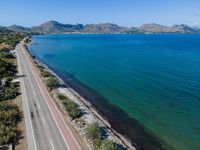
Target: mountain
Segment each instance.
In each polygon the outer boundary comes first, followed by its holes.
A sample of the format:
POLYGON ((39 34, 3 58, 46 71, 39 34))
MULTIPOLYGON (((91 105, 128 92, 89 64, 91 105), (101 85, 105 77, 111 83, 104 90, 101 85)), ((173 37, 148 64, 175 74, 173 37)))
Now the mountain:
MULTIPOLYGON (((2 34, 11 33, 14 31, 8 30, 8 28, 3 26, 0 26, 0 34, 4 33, 2 34)), ((0 38, 1 38, 1 37, 0 36, 0 38)))
POLYGON ((37 26, 29 28, 16 25, 13 25, 6 28, 8 29, 17 32, 37 32, 47 34, 53 34, 72 33, 99 33, 108 34, 127 33, 176 33, 185 33, 189 34, 194 33, 200 33, 200 29, 198 28, 193 28, 183 24, 181 25, 166 26, 153 23, 147 24, 145 24, 139 27, 131 27, 131 28, 119 26, 115 24, 111 23, 90 24, 82 25, 84 24, 63 24, 56 21, 49 21, 37 26))
POLYGON ((2 26, 0 26, 0 29, 1 31, 8 30, 6 27, 2 26))
POLYGON ((87 33, 124 33, 130 30, 130 29, 125 27, 121 27, 115 24, 109 23, 103 23, 99 24, 91 24, 85 25, 82 32, 87 33))
POLYGON ((50 21, 46 22, 40 25, 41 26, 32 27, 31 30, 33 32, 38 32, 51 34, 49 33, 59 33, 74 32, 79 32, 83 29, 83 25, 81 24, 71 25, 73 24, 65 24, 59 23, 55 21, 50 21))
POLYGON ((138 31, 142 33, 158 33, 171 32, 175 32, 171 30, 170 31, 170 27, 165 26, 153 23, 151 24, 145 24, 138 28, 138 31))
POLYGON ((193 28, 183 24, 179 25, 175 25, 171 27, 178 29, 176 30, 178 30, 182 33, 195 33, 199 31, 199 29, 197 28, 193 28))
POLYGON ((136 32, 143 33, 198 33, 200 32, 196 29, 183 24, 181 25, 165 26, 153 23, 149 24, 145 24, 140 27, 136 28, 134 28, 135 33, 136 32))
POLYGON ((17 25, 12 25, 8 27, 7 28, 7 29, 12 31, 19 32, 31 32, 31 29, 29 28, 17 25))
POLYGON ((87 24, 89 25, 77 24, 74 25, 70 24, 64 24, 54 21, 49 21, 44 23, 39 26, 36 27, 32 27, 31 30, 33 32, 52 33, 87 33, 120 33, 124 32, 127 28, 119 27, 118 25, 109 23, 95 24, 87 24))

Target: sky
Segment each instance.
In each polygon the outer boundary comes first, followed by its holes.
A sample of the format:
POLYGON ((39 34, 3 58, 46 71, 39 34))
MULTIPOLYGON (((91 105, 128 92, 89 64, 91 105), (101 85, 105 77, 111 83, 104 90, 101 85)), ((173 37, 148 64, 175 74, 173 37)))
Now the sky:
POLYGON ((84 24, 99 23, 107 23, 105 22, 115 23, 122 26, 139 26, 146 23, 157 23, 165 25, 181 24, 185 24, 195 26, 200 26, 200 0, 1 0, 0 7, 0 26, 8 26, 14 24, 21 25, 29 27, 31 26, 35 26, 50 20, 54 20, 63 23, 68 23, 73 24, 80 23, 84 24))

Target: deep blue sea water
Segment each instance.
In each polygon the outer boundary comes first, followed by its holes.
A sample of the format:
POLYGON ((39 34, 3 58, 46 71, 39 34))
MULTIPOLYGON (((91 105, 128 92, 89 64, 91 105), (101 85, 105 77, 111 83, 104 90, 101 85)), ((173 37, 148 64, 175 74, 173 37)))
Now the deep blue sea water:
MULTIPOLYGON (((187 150, 200 150, 200 35, 44 35, 42 36, 34 36, 33 40, 37 43, 31 45, 31 52, 39 59, 55 71, 67 82, 72 80, 76 81, 76 87, 80 84, 93 94, 97 93, 104 98, 93 98, 93 103, 102 108, 105 114, 112 116, 120 126, 126 128, 127 125, 127 137, 131 131, 135 132, 129 136, 139 136, 135 140, 140 140, 139 144, 144 143, 148 143, 142 147, 145 149, 150 145, 157 145, 152 141, 148 142, 151 137, 144 134, 148 133, 154 137, 168 149, 187 150), (140 129, 146 132, 139 132, 140 129), (132 117, 133 121, 129 121, 132 117), (142 142, 140 138, 144 138, 142 142)), ((160 149, 158 145, 157 149, 160 149)))

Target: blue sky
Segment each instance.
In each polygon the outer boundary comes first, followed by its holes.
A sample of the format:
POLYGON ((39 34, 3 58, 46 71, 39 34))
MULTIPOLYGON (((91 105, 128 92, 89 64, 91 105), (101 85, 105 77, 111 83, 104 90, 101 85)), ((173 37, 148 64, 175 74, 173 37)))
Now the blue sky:
POLYGON ((82 24, 95 23, 110 22, 125 26, 138 26, 145 23, 157 23, 167 25, 177 24, 200 25, 200 0, 2 0, 0 4, 0 25, 9 26, 7 25, 17 24, 25 26, 31 26, 38 25, 46 21, 51 20, 55 20, 64 23, 84 23, 82 24))

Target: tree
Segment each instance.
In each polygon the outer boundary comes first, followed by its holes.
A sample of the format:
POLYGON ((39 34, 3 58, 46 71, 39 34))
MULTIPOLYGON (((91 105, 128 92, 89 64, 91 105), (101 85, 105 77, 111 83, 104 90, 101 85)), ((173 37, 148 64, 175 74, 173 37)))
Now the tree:
POLYGON ((15 72, 15 66, 13 64, 9 63, 4 60, 3 61, 0 57, 0 77, 2 78, 10 76, 13 76, 15 72))
POLYGON ((93 139, 101 139, 102 137, 102 133, 98 123, 96 122, 91 124, 86 128, 86 134, 88 138, 93 139))
POLYGON ((100 147, 100 150, 117 150, 117 144, 115 143, 111 140, 103 140, 103 141, 100 147))
MULTIPOLYGON (((72 101, 66 98, 67 99, 63 99, 62 102, 65 107, 66 110, 71 118, 74 119, 81 117, 82 113, 81 110, 80 110, 78 105, 72 101)), ((63 98, 65 97, 60 97, 63 98)))
POLYGON ((8 144, 9 143, 14 142, 14 140, 18 137, 19 133, 17 129, 17 124, 20 119, 20 112, 18 107, 17 106, 17 105, 10 103, 6 101, 2 101, 4 102, 0 102, 0 145, 4 144, 8 144))
POLYGON ((42 71, 41 72, 41 76, 44 77, 54 77, 51 73, 45 70, 44 70, 42 71))
POLYGON ((46 82, 46 85, 50 88, 48 89, 52 90, 54 89, 58 86, 59 82, 55 77, 49 77, 46 82))
POLYGON ((18 107, 17 106, 17 105, 9 103, 10 102, 2 101, 4 102, 0 102, 0 123, 4 124, 8 126, 10 125, 12 126, 16 124, 20 119, 20 112, 18 107))
POLYGON ((5 52, 1 52, 0 55, 1 58, 5 58, 10 59, 14 58, 13 54, 12 54, 5 52))
POLYGON ((13 99, 19 94, 18 89, 18 87, 14 84, 16 83, 10 83, 9 81, 9 84, 5 86, 3 90, 0 91, 0 101, 4 100, 8 100, 13 99))
POLYGON ((63 100, 65 100, 69 98, 64 95, 59 93, 60 94, 57 94, 58 99, 62 101, 63 100))
POLYGON ((79 118, 82 114, 82 113, 76 104, 74 108, 73 106, 73 109, 69 110, 69 112, 68 112, 70 117, 73 119, 79 118))
POLYGON ((17 126, 7 126, 1 123, 0 124, 0 145, 7 144, 13 142, 13 140, 17 138, 18 133, 16 127, 17 126))

